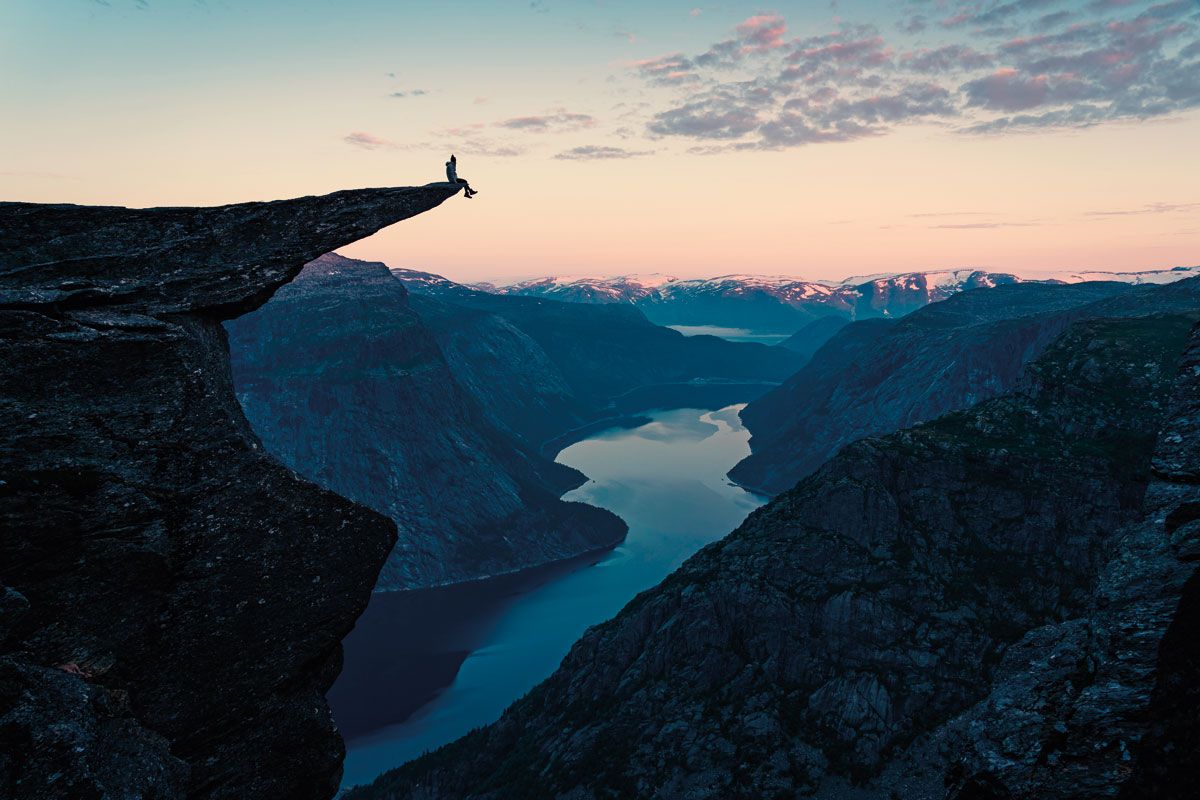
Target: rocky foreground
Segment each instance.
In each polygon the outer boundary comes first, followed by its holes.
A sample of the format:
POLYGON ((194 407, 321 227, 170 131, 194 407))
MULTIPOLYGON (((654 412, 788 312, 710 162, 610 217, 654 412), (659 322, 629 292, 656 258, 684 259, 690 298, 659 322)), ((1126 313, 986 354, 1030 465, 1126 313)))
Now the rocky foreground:
POLYGON ((892 435, 859 441, 749 518, 733 535, 702 550, 659 586, 638 596, 616 618, 585 633, 555 674, 511 707, 500 720, 351 793, 353 798, 792 798, 1027 798, 1184 797, 1195 761, 1198 731, 1197 652, 1200 540, 1200 337, 1193 313, 1075 322, 1002 396, 892 435))
POLYGON ((397 533, 391 520, 306 481, 265 454, 234 397, 223 321, 256 309, 314 257, 443 203, 458 187, 434 184, 426 187, 358 190, 293 200, 203 208, 142 209, 0 203, 0 673, 0 796, 7 798, 327 798, 337 787, 343 748, 323 697, 340 669, 341 640, 362 610, 397 533))

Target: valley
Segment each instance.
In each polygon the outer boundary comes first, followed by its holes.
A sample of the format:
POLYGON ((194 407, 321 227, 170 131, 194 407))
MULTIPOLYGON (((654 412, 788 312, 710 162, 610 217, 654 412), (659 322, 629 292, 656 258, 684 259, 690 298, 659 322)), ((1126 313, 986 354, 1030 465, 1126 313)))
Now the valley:
MULTIPOLYGON (((1010 391, 929 423, 851 445, 803 482, 777 498, 577 642, 556 672, 489 725, 349 793, 350 798, 419 797, 432 786, 444 797, 648 796, 703 798, 816 797, 913 798, 1033 796, 1028 787, 1052 787, 1052 797, 1092 797, 1128 774, 1114 741, 1135 741, 1148 733, 1141 711, 1154 701, 1158 654, 1196 551, 1194 520, 1175 546, 1156 533, 1163 514, 1192 520, 1195 372, 1177 365, 1196 363, 1195 311, 1135 318, 1078 320, 1028 366, 1010 391), (1112 647, 1132 624, 1140 632, 1137 647, 1112 647), (978 786, 998 786, 1000 794, 978 795, 978 786), (1028 709, 1038 709, 1042 722, 1026 723, 1028 709)), ((1179 765, 1167 757, 1155 767, 1165 776, 1179 765)))
POLYGON ((5 540, 3 610, 6 747, 37 741, 40 760, 0 763, 21 781, 51 777, 84 794, 123 784, 135 796, 471 797, 658 796, 669 798, 845 797, 956 800, 1018 796, 1091 797, 1117 784, 1148 791, 1178 785, 1193 737, 1197 447, 1200 279, 992 283, 873 279, 872 286, 925 286, 848 315, 814 315, 786 336, 706 318, 668 328, 633 303, 573 302, 520 293, 492 293, 431 275, 328 254, 329 247, 438 206, 453 193, 436 185, 223 207, 137 210, 11 203, 2 308, 13 364, 3 372, 16 490, 0 494, 0 510, 19 536, 5 540), (160 244, 163 226, 188 232, 160 244), (100 226, 100 241, 71 233, 100 226))
POLYGON ((747 434, 737 419, 738 406, 714 411, 691 409, 651 412, 645 424, 629 429, 600 431, 562 450, 557 460, 590 476, 590 481, 563 496, 616 513, 629 524, 629 535, 610 553, 508 577, 398 595, 377 595, 346 643, 346 668, 329 694, 336 721, 349 740, 344 786, 367 783, 389 768, 449 742, 478 726, 493 722, 507 706, 551 673, 585 629, 609 618, 638 593, 651 588, 697 550, 732 529, 763 501, 729 483, 723 475, 747 451, 747 434))
MULTIPOLYGON (((328 696, 348 746, 342 785, 352 798, 419 796, 428 780, 459 798, 486 784, 497 798, 551 796, 617 785, 622 796, 753 797, 799 793, 830 797, 869 777, 868 798, 900 792, 933 799, 944 776, 921 746, 966 747, 957 714, 973 714, 988 692, 1012 692, 991 665, 1028 632, 1085 614, 1106 568, 1107 538, 1137 522, 1172 373, 1200 303, 1200 279, 1052 282, 967 278, 875 279, 848 313, 810 315, 791 335, 706 323, 663 326, 638 302, 603 302, 599 292, 564 301, 553 293, 484 291, 434 275, 330 255, 318 260, 264 309, 230 327, 239 397, 265 444, 315 479, 389 513, 402 527, 392 564, 403 563, 411 542, 438 542, 512 475, 519 487, 510 510, 472 533, 481 545, 429 551, 438 578, 385 565, 377 593, 345 645, 345 669, 328 696), (376 451, 399 464, 447 463, 447 455, 418 431, 433 429, 474 450, 467 473, 429 491, 427 534, 405 523, 414 497, 400 488, 442 479, 436 471, 394 472, 389 491, 403 502, 390 508, 345 482, 372 469, 311 457, 324 416, 364 420, 355 453, 376 451), (290 335, 254 327, 292 324, 307 337, 288 372, 256 351, 254 341, 287 342, 290 335), (306 392, 326 381, 344 408, 287 398, 289 374, 303 374, 306 392), (383 360, 334 373, 326 352, 383 354, 383 360), (657 720, 687 720, 683 738, 646 737, 657 720), (282 440, 272 427, 304 406, 310 413, 282 440), (587 535, 588 520, 621 526, 609 541, 587 535), (395 418, 412 419, 409 435, 383 442, 395 418), (500 540, 508 550, 499 558, 480 560, 478 546, 500 540), (545 523, 534 536, 521 515, 545 523), (917 285, 917 295, 882 290, 917 285), (588 731, 564 741, 556 731, 588 731)), ((1149 683, 1133 690, 1147 704, 1149 683)))

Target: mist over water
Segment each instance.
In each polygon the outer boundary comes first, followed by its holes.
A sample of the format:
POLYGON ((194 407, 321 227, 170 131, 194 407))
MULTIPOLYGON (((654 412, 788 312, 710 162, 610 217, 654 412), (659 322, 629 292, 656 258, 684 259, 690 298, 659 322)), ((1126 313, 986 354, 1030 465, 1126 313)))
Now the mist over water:
POLYGON ((591 480, 563 497, 608 508, 630 525, 626 542, 607 553, 511 576, 425 591, 377 595, 346 643, 346 667, 330 695, 335 717, 348 740, 343 786, 367 782, 383 772, 498 718, 503 709, 549 675, 586 628, 611 618, 638 593, 657 584, 696 550, 730 532, 763 500, 730 483, 724 474, 749 452, 748 435, 737 417, 740 405, 717 410, 681 409, 647 413, 652 421, 633 429, 604 431, 562 450, 557 460, 583 471, 591 480))
POLYGON ((668 327, 681 333, 686 336, 709 335, 733 341, 744 342, 756 342, 771 345, 777 344, 788 338, 790 334, 782 333, 764 333, 745 328, 728 327, 709 325, 668 325, 668 327))

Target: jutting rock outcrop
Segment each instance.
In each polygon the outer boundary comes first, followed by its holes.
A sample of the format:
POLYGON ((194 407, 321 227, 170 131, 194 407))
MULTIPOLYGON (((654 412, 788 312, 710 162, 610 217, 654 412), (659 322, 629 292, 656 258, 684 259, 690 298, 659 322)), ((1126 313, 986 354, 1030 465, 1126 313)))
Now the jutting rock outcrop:
POLYGON ((234 397, 223 321, 257 308, 314 257, 441 204, 458 188, 435 184, 424 187, 355 190, 293 200, 202 208, 132 208, 0 203, 0 673, 0 796, 19 798, 202 797, 325 798, 337 790, 343 746, 322 696, 340 669, 341 641, 363 608, 396 533, 391 520, 304 480, 265 454, 234 397))

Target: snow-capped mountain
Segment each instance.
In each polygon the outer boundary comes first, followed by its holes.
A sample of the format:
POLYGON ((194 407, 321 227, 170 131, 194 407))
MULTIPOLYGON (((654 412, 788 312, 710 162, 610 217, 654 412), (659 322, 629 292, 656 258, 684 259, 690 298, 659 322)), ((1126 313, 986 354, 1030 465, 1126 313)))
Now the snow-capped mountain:
POLYGON ((1138 285, 1145 284, 1165 284, 1200 275, 1200 266, 1179 266, 1175 268, 1138 271, 1084 271, 1053 276, 1058 279, 1070 283, 1092 281, 1114 281, 1138 285))
POLYGON ((582 276, 543 277, 506 284, 477 284, 475 288, 495 293, 537 296, 572 302, 633 304, 657 324, 687 326, 718 326, 784 333, 793 332, 812 320, 832 314, 850 319, 901 316, 965 290, 1030 280, 1072 282, 1107 280, 1134 283, 1165 283, 1200 274, 1200 266, 1136 272, 1091 272, 1018 275, 974 269, 941 270, 856 276, 839 281, 807 280, 794 277, 736 274, 704 279, 679 279, 664 275, 582 276))
POLYGON ((474 288, 499 294, 516 294, 547 297, 568 302, 606 303, 615 302, 633 302, 649 296, 663 287, 678 282, 677 278, 664 275, 652 274, 648 275, 603 276, 564 276, 542 277, 519 281, 509 284, 480 283, 472 284, 474 288))
POLYGON ((653 322, 666 325, 708 325, 787 333, 812 320, 831 314, 853 319, 884 316, 899 316, 963 290, 1013 282, 1019 279, 1012 275, 968 269, 858 277, 840 281, 805 280, 792 277, 737 274, 705 279, 679 279, 662 275, 632 275, 609 277, 546 277, 504 285, 484 284, 475 287, 497 293, 536 296, 574 302, 601 303, 630 303, 641 309, 653 322))

